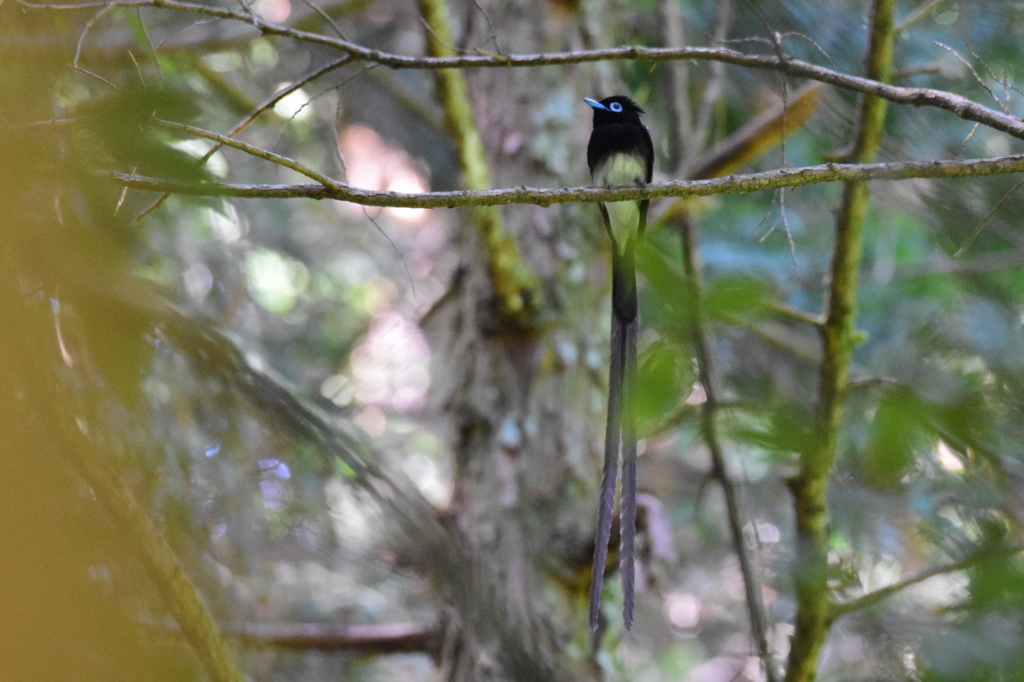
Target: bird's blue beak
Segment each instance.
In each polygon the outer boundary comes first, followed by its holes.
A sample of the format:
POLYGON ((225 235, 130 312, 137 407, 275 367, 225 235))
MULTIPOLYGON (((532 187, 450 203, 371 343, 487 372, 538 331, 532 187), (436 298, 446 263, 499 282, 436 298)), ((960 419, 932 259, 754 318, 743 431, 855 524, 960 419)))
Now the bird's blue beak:
POLYGON ((595 109, 603 110, 607 111, 609 109, 600 102, 590 98, 584 98, 584 101, 591 107, 595 109))

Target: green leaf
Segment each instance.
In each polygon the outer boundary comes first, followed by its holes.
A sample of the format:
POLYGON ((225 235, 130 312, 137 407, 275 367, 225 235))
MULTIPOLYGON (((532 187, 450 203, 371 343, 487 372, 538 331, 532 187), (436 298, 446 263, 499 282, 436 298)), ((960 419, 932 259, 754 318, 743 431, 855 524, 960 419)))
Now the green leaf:
POLYGON ((96 159, 87 158, 89 153, 109 157, 124 170, 150 175, 196 182, 210 179, 209 174, 193 155, 172 146, 166 132, 156 127, 153 122, 157 118, 189 123, 200 111, 185 93, 166 87, 145 87, 136 85, 123 88, 115 94, 89 104, 78 111, 86 145, 82 159, 83 165, 96 166, 96 159))
POLYGON ((764 310, 766 301, 770 299, 772 293, 764 281, 746 276, 738 275, 717 278, 706 287, 704 293, 703 308, 705 316, 708 320, 716 320, 728 322, 734 322, 739 319, 755 318, 764 310))
POLYGON ((654 421, 672 409, 688 395, 694 379, 694 373, 689 353, 683 348, 661 341, 657 341, 644 351, 639 363, 635 406, 638 423, 642 424, 654 421))

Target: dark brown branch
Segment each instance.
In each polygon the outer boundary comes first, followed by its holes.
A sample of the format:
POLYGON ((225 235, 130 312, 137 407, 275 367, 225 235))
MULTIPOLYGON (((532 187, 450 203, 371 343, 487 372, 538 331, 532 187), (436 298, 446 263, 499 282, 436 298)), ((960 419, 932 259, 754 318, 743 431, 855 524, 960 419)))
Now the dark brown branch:
POLYGON ((442 634, 438 627, 415 624, 353 625, 348 626, 320 623, 247 623, 225 626, 220 629, 225 636, 238 640, 244 645, 303 650, 315 649, 334 651, 347 650, 375 654, 422 652, 432 655, 439 654, 442 634))

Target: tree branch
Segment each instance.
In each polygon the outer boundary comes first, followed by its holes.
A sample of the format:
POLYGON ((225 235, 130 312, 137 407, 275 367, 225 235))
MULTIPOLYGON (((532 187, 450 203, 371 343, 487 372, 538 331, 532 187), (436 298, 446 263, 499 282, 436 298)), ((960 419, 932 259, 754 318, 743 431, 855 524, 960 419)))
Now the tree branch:
POLYGON ((743 521, 738 492, 728 473, 716 418, 720 400, 714 351, 705 332, 700 287, 700 262, 695 233, 689 217, 684 216, 680 223, 680 233, 683 249, 684 268, 693 288, 693 295, 687 308, 700 379, 707 397, 701 406, 701 434, 711 456, 713 477, 718 481, 723 491, 734 550, 740 563, 751 627, 751 633, 763 665, 767 682, 775 682, 777 678, 776 667, 768 642, 761 585, 751 553, 746 546, 743 530, 743 521))
MULTIPOLYGON (((504 229, 500 212, 489 206, 477 206, 471 213, 474 226, 481 235, 491 284, 497 296, 500 308, 506 317, 524 326, 529 324, 534 312, 540 309, 542 297, 539 281, 526 264, 514 236, 504 229)), ((446 126, 453 139, 460 165, 463 183, 471 190, 488 190, 491 186, 491 178, 487 155, 477 127, 464 74, 456 69, 440 69, 435 72, 437 92, 445 113, 446 126)), ((444 0, 419 0, 419 7, 428 28, 426 39, 428 53, 433 57, 445 57, 453 54, 450 46, 453 42, 448 11, 444 0)))
MULTIPOLYGON (((155 119, 155 124, 165 129, 188 134, 215 142, 220 146, 226 146, 246 153, 257 158, 271 162, 294 171, 320 183, 324 186, 338 186, 340 182, 322 174, 292 159, 233 138, 187 124, 155 119)), ((213 154, 208 153, 200 161, 204 162, 213 154)))
POLYGON ((895 103, 934 107, 946 110, 963 119, 977 122, 1024 140, 1024 122, 1005 113, 987 108, 959 95, 935 89, 898 87, 875 79, 849 75, 799 60, 777 55, 751 55, 724 48, 689 47, 683 48, 659 48, 629 46, 600 50, 514 55, 467 55, 436 57, 415 57, 384 52, 359 45, 342 39, 266 22, 257 15, 222 8, 172 0, 125 0, 118 2, 90 2, 82 4, 36 4, 20 0, 22 5, 34 9, 66 11, 109 7, 152 7, 239 21, 251 25, 260 32, 331 47, 349 55, 355 60, 375 63, 397 69, 424 69, 551 66, 611 60, 636 60, 654 62, 681 60, 715 61, 743 67, 778 71, 792 77, 806 78, 885 99, 895 103))
POLYGON ((894 583, 865 594, 849 602, 834 604, 831 608, 829 618, 830 622, 850 613, 868 608, 877 604, 909 587, 939 575, 960 571, 980 563, 996 555, 1010 556, 1024 551, 1024 545, 1015 545, 1007 548, 1000 548, 995 551, 984 549, 972 553, 958 561, 943 565, 930 567, 904 577, 894 583))
POLYGON ((448 208, 472 206, 529 205, 547 206, 556 204, 585 203, 744 193, 833 182, 935 178, 945 179, 986 176, 1024 172, 1024 154, 993 158, 969 160, 945 160, 893 163, 847 164, 834 163, 695 181, 672 181, 637 187, 607 188, 584 187, 562 188, 518 188, 437 192, 416 194, 359 189, 327 177, 325 184, 244 184, 196 183, 107 171, 97 173, 113 182, 135 189, 198 196, 218 196, 261 199, 288 198, 331 199, 369 206, 424 208, 448 208))
POLYGON ((316 649, 334 651, 350 650, 375 654, 421 652, 436 655, 440 652, 442 634, 438 627, 415 624, 353 625, 339 625, 327 623, 247 623, 243 624, 224 625, 221 629, 225 636, 239 640, 243 645, 303 650, 316 649))
MULTIPOLYGON (((836 449, 849 379, 849 364, 857 339, 854 324, 863 229, 868 203, 869 185, 860 180, 846 183, 838 214, 829 293, 828 310, 822 333, 823 360, 820 368, 814 443, 800 456, 800 473, 789 482, 794 498, 797 547, 795 585, 797 608, 786 682, 810 682, 816 677, 819 655, 830 625, 827 574, 828 531, 826 489, 836 449)), ((886 82, 891 75, 895 33, 893 23, 895 0, 875 0, 872 7, 871 29, 866 55, 868 77, 886 82)), ((873 161, 883 130, 887 102, 871 95, 862 98, 851 159, 862 162, 873 161)))

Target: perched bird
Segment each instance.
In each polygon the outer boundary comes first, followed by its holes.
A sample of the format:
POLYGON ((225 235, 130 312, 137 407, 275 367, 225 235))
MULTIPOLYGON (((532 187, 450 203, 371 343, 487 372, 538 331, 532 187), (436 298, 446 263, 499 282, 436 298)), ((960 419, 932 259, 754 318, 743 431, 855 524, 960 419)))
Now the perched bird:
MULTIPOLYGON (((638 308, 634 256, 634 247, 643 238, 649 202, 643 200, 599 203, 599 209, 612 244, 612 290, 611 345, 605 452, 589 606, 590 628, 597 628, 615 497, 619 450, 621 445, 623 465, 620 501, 621 552, 620 567, 624 605, 623 614, 626 630, 632 626, 634 606, 634 548, 636 505, 636 466, 637 438, 633 399, 637 362, 638 308)), ((643 185, 652 180, 654 151, 650 134, 639 118, 644 111, 627 96, 612 96, 599 101, 585 97, 586 103, 593 108, 593 129, 587 149, 587 159, 593 182, 604 187, 643 185)))

